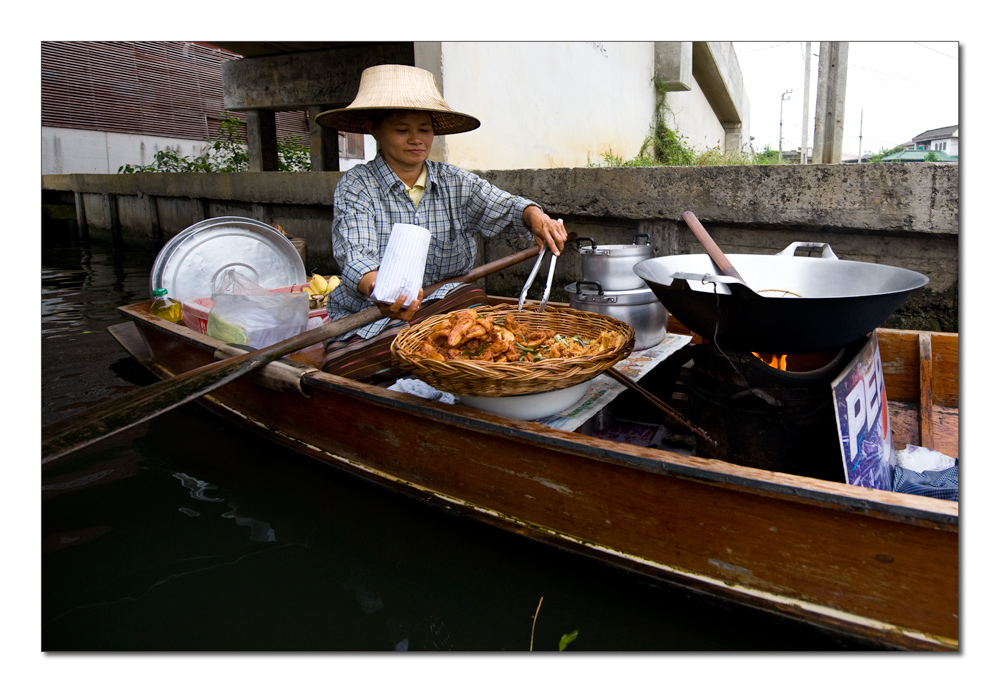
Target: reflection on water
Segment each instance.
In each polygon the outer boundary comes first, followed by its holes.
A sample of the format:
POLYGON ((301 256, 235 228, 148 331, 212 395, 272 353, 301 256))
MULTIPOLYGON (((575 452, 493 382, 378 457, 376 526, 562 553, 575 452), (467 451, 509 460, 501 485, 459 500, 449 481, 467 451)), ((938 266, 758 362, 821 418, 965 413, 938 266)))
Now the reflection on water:
MULTIPOLYGON (((237 428, 193 405, 186 405, 71 456, 42 473, 42 646, 44 650, 261 651, 527 651, 539 598, 545 597, 534 628, 534 650, 555 651, 563 634, 578 630, 571 651, 827 650, 851 646, 810 629, 723 604, 584 560, 428 507, 326 467, 237 428)), ((107 334, 106 327, 120 320, 115 307, 146 298, 153 255, 62 247, 43 252, 43 421, 53 421, 151 381, 107 334)))
POLYGON ((69 245, 57 246, 42 246, 41 324, 42 374, 42 425, 47 424, 64 416, 85 410, 87 405, 101 401, 134 388, 137 382, 145 383, 150 381, 121 350, 106 331, 107 327, 122 320, 117 307, 144 299, 149 295, 148 276, 156 253, 145 251, 112 252, 111 248, 69 245))

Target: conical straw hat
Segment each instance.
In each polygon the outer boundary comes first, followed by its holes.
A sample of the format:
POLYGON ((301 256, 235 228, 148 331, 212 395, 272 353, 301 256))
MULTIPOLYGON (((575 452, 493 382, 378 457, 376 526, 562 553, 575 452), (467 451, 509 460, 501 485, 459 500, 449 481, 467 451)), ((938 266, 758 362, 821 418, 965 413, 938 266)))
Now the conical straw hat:
POLYGON ((316 116, 316 123, 344 132, 367 133, 366 123, 370 120, 375 112, 404 110, 425 111, 431 114, 435 135, 462 133, 478 128, 481 122, 472 116, 455 111, 445 102, 436 85, 434 77, 430 72, 407 65, 380 65, 364 69, 356 98, 348 107, 325 111, 316 116))

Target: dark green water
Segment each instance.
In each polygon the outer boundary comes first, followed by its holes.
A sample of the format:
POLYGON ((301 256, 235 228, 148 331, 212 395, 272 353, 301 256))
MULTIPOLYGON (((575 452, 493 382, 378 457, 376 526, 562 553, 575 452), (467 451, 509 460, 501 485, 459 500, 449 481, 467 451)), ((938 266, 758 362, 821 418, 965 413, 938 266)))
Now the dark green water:
MULTIPOLYGON (((594 563, 434 509, 329 468, 249 434, 191 404, 58 462, 42 473, 41 644, 42 651, 211 651, 390 652, 395 651, 528 652, 537 608, 533 645, 535 651, 557 651, 562 634, 578 631, 570 652, 621 652, 820 651, 853 649, 856 645, 796 623, 728 605, 594 563)), ((107 246, 81 246, 66 242, 42 248, 42 422, 49 423, 152 381, 105 331, 120 319, 115 307, 146 298, 154 253, 115 253, 107 246)))

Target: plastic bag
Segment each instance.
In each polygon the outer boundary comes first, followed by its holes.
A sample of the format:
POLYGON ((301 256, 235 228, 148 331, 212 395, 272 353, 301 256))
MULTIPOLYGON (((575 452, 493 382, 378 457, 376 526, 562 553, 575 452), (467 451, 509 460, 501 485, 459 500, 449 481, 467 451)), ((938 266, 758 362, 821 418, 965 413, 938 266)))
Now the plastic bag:
POLYGON ((222 275, 212 296, 213 305, 209 313, 206 334, 228 343, 243 344, 259 349, 299 334, 306 329, 309 316, 309 296, 303 292, 270 292, 233 270, 228 268, 222 275))

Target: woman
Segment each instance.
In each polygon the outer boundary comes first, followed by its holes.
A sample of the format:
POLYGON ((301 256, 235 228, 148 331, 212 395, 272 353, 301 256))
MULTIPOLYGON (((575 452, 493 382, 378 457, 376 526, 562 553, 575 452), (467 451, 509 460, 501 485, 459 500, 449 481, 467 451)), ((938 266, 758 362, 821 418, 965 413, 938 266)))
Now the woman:
MULTIPOLYGON (((373 161, 352 168, 341 177, 334 194, 333 253, 341 269, 341 283, 328 298, 328 314, 335 320, 371 307, 370 297, 377 281, 379 264, 395 222, 423 226, 432 233, 422 285, 428 285, 472 270, 477 252, 476 237, 532 238, 558 256, 568 235, 561 223, 550 218, 537 203, 502 191, 481 178, 455 166, 426 160, 435 135, 468 132, 481 124, 474 117, 454 111, 443 100, 430 73, 410 66, 382 65, 364 70, 358 94, 351 106, 318 114, 317 123, 342 131, 370 133, 378 144, 378 153, 373 161)), ((392 305, 377 304, 384 318, 329 343, 323 370, 359 380, 376 382, 390 380, 400 374, 392 365, 389 346, 406 322, 416 322, 431 315, 487 303, 484 291, 472 285, 448 284, 425 298, 422 289, 416 297, 400 296, 392 305)))

